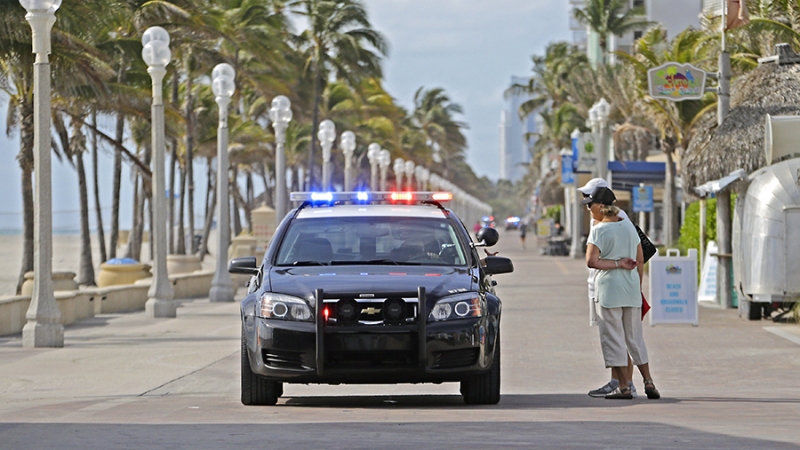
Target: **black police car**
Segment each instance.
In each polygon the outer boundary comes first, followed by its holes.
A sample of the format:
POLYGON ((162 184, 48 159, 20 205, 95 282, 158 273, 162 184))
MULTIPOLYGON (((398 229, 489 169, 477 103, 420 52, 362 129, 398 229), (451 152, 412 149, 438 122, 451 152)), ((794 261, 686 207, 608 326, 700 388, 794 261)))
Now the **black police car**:
POLYGON ((421 383, 460 382, 462 395, 467 404, 496 404, 500 397, 500 327, 501 301, 495 294, 491 275, 513 272, 511 259, 493 256, 480 258, 477 247, 494 245, 498 239, 497 230, 486 228, 479 232, 476 244, 459 218, 441 204, 453 198, 449 192, 360 192, 356 193, 293 193, 291 199, 303 203, 283 219, 259 266, 254 257, 231 260, 229 272, 252 275, 247 295, 241 303, 242 326, 241 349, 241 402, 247 405, 274 405, 282 394, 282 383, 421 383))

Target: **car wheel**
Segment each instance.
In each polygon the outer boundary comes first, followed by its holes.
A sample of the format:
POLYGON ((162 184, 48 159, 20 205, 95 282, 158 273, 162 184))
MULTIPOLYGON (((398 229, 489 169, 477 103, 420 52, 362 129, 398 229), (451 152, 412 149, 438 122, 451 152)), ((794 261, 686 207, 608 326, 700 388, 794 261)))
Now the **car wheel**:
POLYGON ((500 347, 499 330, 496 345, 491 371, 486 374, 470 378, 461 382, 460 391, 466 404, 497 404, 500 399, 500 347))
POLYGON ((243 329, 241 339, 241 402, 245 405, 276 405, 278 398, 283 394, 283 387, 281 382, 272 381, 252 372, 250 365, 245 335, 243 329))

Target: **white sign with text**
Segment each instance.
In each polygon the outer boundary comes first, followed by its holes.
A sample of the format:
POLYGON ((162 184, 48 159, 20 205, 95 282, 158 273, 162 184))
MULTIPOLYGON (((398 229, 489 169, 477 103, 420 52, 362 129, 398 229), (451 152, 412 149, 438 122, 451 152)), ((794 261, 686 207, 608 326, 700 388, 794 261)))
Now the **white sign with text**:
POLYGON ((655 255, 649 262, 649 276, 650 280, 649 301, 651 305, 650 318, 650 325, 687 323, 698 326, 697 279, 697 249, 689 249, 688 255, 681 257, 678 249, 669 249, 666 256, 655 255))
POLYGON ((703 261, 703 265, 701 269, 701 276, 698 294, 698 301, 703 301, 716 302, 716 286, 717 276, 718 258, 712 255, 718 253, 718 247, 714 241, 709 241, 706 247, 705 256, 703 261))

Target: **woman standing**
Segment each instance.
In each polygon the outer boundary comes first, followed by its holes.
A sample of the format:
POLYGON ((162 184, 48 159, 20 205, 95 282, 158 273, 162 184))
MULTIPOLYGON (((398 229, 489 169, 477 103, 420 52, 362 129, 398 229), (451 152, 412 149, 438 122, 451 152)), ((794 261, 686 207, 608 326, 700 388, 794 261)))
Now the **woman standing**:
POLYGON ((639 237, 632 224, 618 217, 619 209, 612 204, 617 200, 614 194, 608 187, 598 187, 583 202, 591 212, 592 218, 598 223, 591 229, 587 244, 586 266, 599 270, 595 282, 601 347, 606 367, 611 367, 615 379, 619 380, 619 387, 604 397, 608 399, 633 399, 632 393, 628 383, 628 353, 644 378, 645 392, 649 399, 659 399, 660 395, 653 382, 650 374, 647 351, 642 335, 641 312, 641 283, 643 271, 643 255, 639 237))

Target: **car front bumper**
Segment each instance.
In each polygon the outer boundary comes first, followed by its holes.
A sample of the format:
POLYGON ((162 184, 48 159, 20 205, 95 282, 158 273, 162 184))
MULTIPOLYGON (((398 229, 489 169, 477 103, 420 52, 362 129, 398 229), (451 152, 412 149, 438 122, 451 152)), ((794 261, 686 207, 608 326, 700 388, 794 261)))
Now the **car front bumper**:
POLYGON ((273 320, 245 315, 243 321, 251 370, 272 380, 295 383, 407 383, 459 381, 490 370, 498 331, 499 316, 490 315, 486 317, 393 326, 319 326, 315 323, 273 320))

